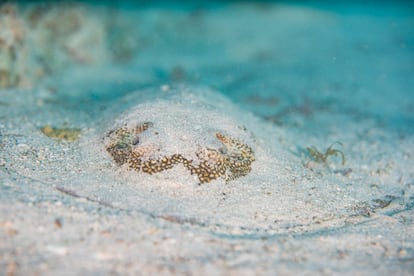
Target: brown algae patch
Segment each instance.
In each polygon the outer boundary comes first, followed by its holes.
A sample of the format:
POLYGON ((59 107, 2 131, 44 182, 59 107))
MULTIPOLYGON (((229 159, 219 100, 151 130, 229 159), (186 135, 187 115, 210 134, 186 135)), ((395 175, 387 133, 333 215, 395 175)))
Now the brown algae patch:
POLYGON ((81 130, 77 128, 63 128, 53 127, 49 125, 47 125, 43 127, 42 126, 41 130, 43 134, 50 138, 58 139, 61 140, 65 140, 71 142, 78 140, 81 132, 81 130))
MULTIPOLYGON (((247 175, 251 170, 251 165, 255 158, 252 148, 238 140, 224 135, 218 132, 216 134, 216 138, 221 142, 224 147, 218 149, 214 149, 206 147, 200 148, 195 154, 197 160, 192 160, 190 157, 178 152, 174 154, 155 157, 154 153, 160 150, 158 146, 152 144, 140 145, 140 135, 155 125, 151 122, 145 122, 139 123, 133 127, 122 126, 109 132, 107 135, 109 142, 106 146, 107 151, 118 165, 122 165, 127 164, 127 167, 138 172, 141 171, 148 174, 152 174, 171 169, 178 164, 182 164, 192 175, 196 175, 201 183, 207 183, 220 178, 228 182, 234 179, 247 175)), ((159 135, 157 131, 152 135, 159 135)))

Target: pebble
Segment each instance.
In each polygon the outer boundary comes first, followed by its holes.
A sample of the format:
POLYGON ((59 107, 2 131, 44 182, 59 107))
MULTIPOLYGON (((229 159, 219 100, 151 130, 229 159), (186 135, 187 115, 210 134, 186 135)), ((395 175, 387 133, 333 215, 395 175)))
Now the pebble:
POLYGON ((18 144, 17 144, 16 148, 17 152, 22 153, 26 153, 30 150, 30 146, 26 144, 22 143, 18 144))

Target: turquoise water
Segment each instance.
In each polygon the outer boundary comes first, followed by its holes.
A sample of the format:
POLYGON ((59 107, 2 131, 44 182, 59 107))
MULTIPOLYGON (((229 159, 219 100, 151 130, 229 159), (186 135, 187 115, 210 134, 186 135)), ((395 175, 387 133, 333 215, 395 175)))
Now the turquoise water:
MULTIPOLYGON (((370 118, 392 130, 412 132, 413 118, 413 100, 414 26, 414 8, 410 2, 389 1, 375 2, 342 1, 328 4, 322 1, 272 1, 244 2, 232 1, 204 2, 147 2, 139 4, 121 1, 106 7, 114 18, 124 24, 121 35, 119 29, 108 35, 112 42, 123 39, 133 45, 127 57, 120 62, 110 66, 119 78, 112 77, 107 87, 96 89, 88 96, 98 99, 113 99, 140 88, 182 83, 213 87, 247 109, 264 118, 280 124, 287 123, 294 110, 301 106, 309 113, 323 111, 343 114, 357 120, 370 118)), ((91 69, 89 83, 97 78, 91 69)))

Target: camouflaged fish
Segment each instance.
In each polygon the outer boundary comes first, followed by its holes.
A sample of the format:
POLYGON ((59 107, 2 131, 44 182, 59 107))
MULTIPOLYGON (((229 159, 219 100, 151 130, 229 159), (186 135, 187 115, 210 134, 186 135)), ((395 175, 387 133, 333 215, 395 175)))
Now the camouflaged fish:
POLYGON ((132 128, 124 126, 109 132, 107 136, 111 142, 105 148, 119 166, 126 164, 129 168, 139 172, 141 171, 145 173, 152 174, 167 170, 172 168, 178 164, 182 164, 192 175, 196 175, 201 183, 207 183, 219 178, 223 178, 226 182, 247 175, 251 170, 251 165, 255 158, 253 150, 248 146, 238 140, 225 136, 220 133, 216 133, 216 138, 224 144, 224 148, 218 149, 203 148, 196 152, 197 160, 192 160, 179 153, 157 158, 151 158, 152 154, 159 149, 153 145, 140 145, 139 135, 152 127, 153 123, 149 122, 145 122, 132 128))

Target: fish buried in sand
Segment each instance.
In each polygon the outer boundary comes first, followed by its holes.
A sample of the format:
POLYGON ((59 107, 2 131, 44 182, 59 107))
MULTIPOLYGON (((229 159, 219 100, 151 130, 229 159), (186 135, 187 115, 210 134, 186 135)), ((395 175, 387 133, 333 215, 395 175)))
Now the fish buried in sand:
POLYGON ((153 123, 149 122, 145 122, 133 128, 123 126, 109 132, 107 135, 109 142, 106 149, 118 165, 122 165, 126 164, 131 169, 149 174, 153 174, 173 168, 176 164, 182 164, 191 174, 196 175, 201 183, 207 183, 220 178, 224 179, 226 183, 237 178, 247 175, 251 170, 251 165, 255 158, 253 150, 248 145, 244 144, 238 140, 225 136, 220 133, 216 133, 216 137, 225 147, 221 149, 202 148, 195 153, 198 160, 191 160, 182 154, 178 153, 158 158, 151 158, 151 154, 159 149, 154 145, 140 145, 140 134, 152 127, 153 123))

